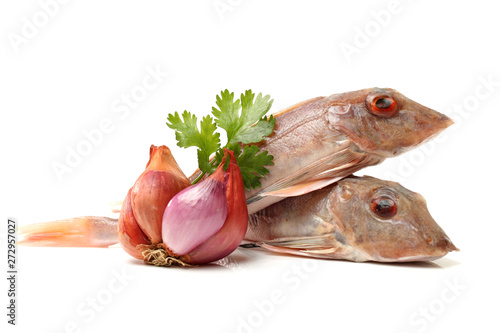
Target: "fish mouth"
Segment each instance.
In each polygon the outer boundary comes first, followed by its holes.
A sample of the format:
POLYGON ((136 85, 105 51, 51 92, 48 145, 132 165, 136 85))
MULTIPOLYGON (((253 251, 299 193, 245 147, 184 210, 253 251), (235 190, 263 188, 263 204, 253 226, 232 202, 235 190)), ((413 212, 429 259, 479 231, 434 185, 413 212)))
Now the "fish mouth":
POLYGON ((416 237, 411 237, 404 241, 400 239, 396 242, 387 244, 382 248, 374 249, 364 249, 365 256, 369 261, 386 262, 391 262, 395 263, 400 262, 409 262, 432 261, 443 257, 449 253, 455 251, 460 251, 444 233, 433 239, 422 234, 416 237))
POLYGON ((430 244, 425 250, 420 253, 412 255, 399 257, 400 258, 385 258, 385 260, 381 260, 379 261, 392 262, 413 262, 432 261, 443 257, 449 253, 455 251, 460 251, 448 238, 444 238, 432 245, 430 244))
POLYGON ((443 114, 442 115, 445 119, 443 123, 443 129, 444 129, 454 124, 454 120, 451 118, 443 114))
POLYGON ((460 251, 448 238, 444 238, 436 243, 436 247, 446 252, 446 253, 454 251, 460 251))
POLYGON ((395 260, 388 260, 384 262, 388 262, 399 263, 418 262, 424 262, 433 261, 441 258, 445 255, 441 255, 431 256, 424 255, 420 256, 405 257, 395 260))

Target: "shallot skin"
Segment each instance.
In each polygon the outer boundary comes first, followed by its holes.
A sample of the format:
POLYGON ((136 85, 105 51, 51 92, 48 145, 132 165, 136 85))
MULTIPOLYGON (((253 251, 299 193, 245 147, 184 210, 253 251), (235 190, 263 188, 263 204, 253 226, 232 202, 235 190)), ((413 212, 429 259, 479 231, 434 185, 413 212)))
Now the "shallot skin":
POLYGON ((200 183, 191 186, 185 189, 174 196, 167 206, 163 215, 162 234, 163 242, 169 250, 179 256, 187 254, 206 241, 221 229, 226 219, 228 208, 224 180, 224 176, 222 168, 218 168, 214 174, 200 183))
POLYGON ((168 147, 164 146, 157 147, 151 145, 150 152, 150 159, 144 171, 137 180, 134 185, 129 191, 123 203, 118 224, 118 238, 120 243, 124 250, 132 256, 139 259, 143 259, 142 250, 139 245, 150 245, 162 242, 161 230, 163 215, 166 207, 170 200, 179 192, 191 185, 189 181, 178 166, 168 147))
MULTIPOLYGON (((184 260, 193 264, 199 264, 206 263, 221 259, 225 257, 231 253, 239 246, 245 235, 248 227, 248 212, 246 202, 244 186, 240 170, 237 164, 233 152, 228 150, 224 150, 230 158, 230 162, 228 167, 224 173, 224 181, 226 185, 227 211, 227 215, 225 223, 218 232, 187 255, 183 256, 184 260)), ((223 160, 220 167, 224 165, 223 160)))

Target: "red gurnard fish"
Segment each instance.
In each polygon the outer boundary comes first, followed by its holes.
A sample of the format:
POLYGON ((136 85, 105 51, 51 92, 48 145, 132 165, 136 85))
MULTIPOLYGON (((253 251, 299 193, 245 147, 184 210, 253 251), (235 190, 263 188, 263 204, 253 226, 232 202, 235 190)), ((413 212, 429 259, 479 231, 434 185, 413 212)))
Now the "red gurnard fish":
POLYGON ((458 250, 430 214, 426 206, 426 201, 420 194, 413 192, 394 182, 385 181, 371 177, 358 177, 350 176, 324 188, 301 196, 288 198, 249 216, 249 226, 245 239, 272 251, 304 256, 328 259, 342 259, 360 262, 365 261, 392 262, 425 261, 437 259, 452 251, 458 250))
POLYGON ((337 181, 363 168, 381 163, 385 158, 397 156, 423 143, 454 123, 449 117, 415 102, 393 89, 372 88, 312 99, 295 105, 274 115, 276 119, 274 132, 257 145, 274 156, 274 164, 267 169, 271 172, 262 179, 262 187, 246 192, 249 215, 287 197, 300 195, 317 190, 337 181))

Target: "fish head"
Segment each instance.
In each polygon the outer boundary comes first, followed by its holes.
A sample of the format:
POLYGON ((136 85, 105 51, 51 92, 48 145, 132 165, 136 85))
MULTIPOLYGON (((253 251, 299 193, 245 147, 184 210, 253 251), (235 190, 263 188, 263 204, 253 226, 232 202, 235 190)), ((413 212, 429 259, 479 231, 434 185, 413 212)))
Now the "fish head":
POLYGON ((329 207, 346 242, 358 256, 364 260, 391 262, 424 261, 437 259, 445 255, 449 252, 458 250, 438 224, 434 220, 428 211, 425 199, 419 194, 411 191, 396 183, 365 176, 366 177, 349 177, 341 180, 332 195, 332 200, 329 207))
POLYGON ((452 120, 445 115, 417 103, 395 90, 387 88, 371 88, 327 97, 326 102, 328 121, 332 127, 346 136, 364 151, 376 154, 385 158, 399 155, 430 139, 452 124, 452 120))

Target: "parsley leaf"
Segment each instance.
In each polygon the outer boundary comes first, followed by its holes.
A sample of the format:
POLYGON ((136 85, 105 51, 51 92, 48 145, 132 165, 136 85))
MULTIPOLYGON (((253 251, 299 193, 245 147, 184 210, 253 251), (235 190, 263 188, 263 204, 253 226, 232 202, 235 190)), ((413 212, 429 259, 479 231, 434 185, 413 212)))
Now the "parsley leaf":
POLYGON ((216 103, 219 109, 213 107, 212 112, 215 118, 216 123, 227 132, 228 144, 239 142, 245 144, 254 143, 262 141, 264 137, 270 135, 274 128, 275 120, 272 116, 268 119, 264 116, 271 107, 273 102, 268 94, 263 97, 261 93, 255 98, 255 94, 250 90, 245 91, 241 96, 239 100, 234 101, 234 93, 230 93, 226 90, 221 92, 221 96, 217 96, 216 103), (241 108, 241 115, 239 114, 241 108))
MULTIPOLYGON (((257 146, 246 145, 242 150, 242 145, 259 142, 272 133, 275 125, 275 120, 271 115, 268 119, 265 115, 273 103, 269 95, 263 96, 259 93, 256 98, 250 89, 240 95, 240 99, 234 100, 234 94, 225 89, 216 99, 217 108, 213 106, 212 113, 216 120, 210 116, 203 117, 201 121, 201 132, 198 128, 196 116, 187 111, 182 112, 182 118, 177 112, 168 115, 167 125, 175 131, 178 146, 186 148, 194 146, 198 147, 198 166, 202 172, 193 183, 203 178, 204 174, 211 174, 221 162, 224 154, 220 142, 220 135, 215 132, 218 126, 226 131, 228 140, 226 146, 235 153, 236 161, 241 171, 245 189, 257 188, 261 186, 260 179, 270 172, 265 166, 273 165, 273 156, 266 151, 261 152, 257 146), (210 160, 210 156, 216 152, 214 159, 210 160)), ((229 160, 226 160, 225 170, 229 164, 229 160)))
POLYGON ((238 100, 234 101, 234 93, 230 93, 227 89, 225 91, 221 91, 221 96, 217 95, 216 99, 216 103, 219 109, 212 107, 212 113, 216 119, 217 125, 222 128, 227 132, 228 139, 228 143, 229 143, 238 129, 235 125, 237 123, 239 116, 239 111, 241 108, 240 101, 238 100))
POLYGON ((176 111, 173 115, 169 113, 167 126, 175 130, 176 137, 179 147, 187 148, 194 146, 198 147, 198 162, 200 170, 210 173, 213 170, 209 160, 210 156, 220 148, 220 134, 215 132, 217 127, 212 117, 208 115, 204 117, 201 122, 201 131, 198 129, 196 116, 187 111, 184 111, 181 118, 176 111))
MULTIPOLYGON (((240 144, 232 144, 227 147, 234 152, 238 166, 239 166, 242 176, 244 185, 246 190, 250 190, 252 188, 256 188, 261 187, 260 179, 270 172, 265 166, 274 165, 273 160, 273 156, 269 155, 267 151, 259 152, 259 148, 255 146, 246 145, 242 151, 240 144)), ((216 154, 217 165, 221 163, 223 156, 222 150, 216 154)))

